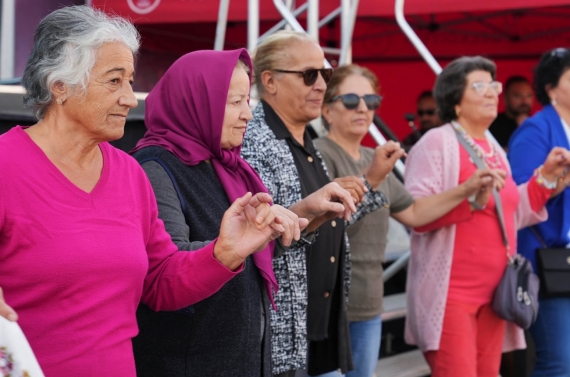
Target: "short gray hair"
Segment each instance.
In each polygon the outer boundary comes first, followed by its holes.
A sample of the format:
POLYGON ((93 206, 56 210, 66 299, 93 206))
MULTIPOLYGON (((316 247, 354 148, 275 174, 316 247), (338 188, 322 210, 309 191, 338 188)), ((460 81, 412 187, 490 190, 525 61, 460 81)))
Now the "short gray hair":
POLYGON ((271 70, 277 68, 280 64, 289 60, 285 54, 288 47, 301 42, 312 42, 319 45, 318 41, 306 33, 295 31, 282 30, 264 39, 257 47, 253 58, 254 74, 254 80, 259 96, 263 95, 264 91, 264 87, 261 78, 264 71, 271 70))
POLYGON ((115 42, 123 43, 135 55, 140 47, 140 36, 134 26, 126 20, 117 16, 109 16, 102 12, 87 6, 71 6, 59 9, 46 16, 40 23, 35 33, 33 49, 28 59, 22 78, 22 84, 26 91, 24 98, 24 105, 34 111, 37 118, 41 120, 54 99, 50 89, 54 83, 61 82, 74 91, 82 93, 86 90, 91 71, 97 59, 97 51, 103 44, 115 42))

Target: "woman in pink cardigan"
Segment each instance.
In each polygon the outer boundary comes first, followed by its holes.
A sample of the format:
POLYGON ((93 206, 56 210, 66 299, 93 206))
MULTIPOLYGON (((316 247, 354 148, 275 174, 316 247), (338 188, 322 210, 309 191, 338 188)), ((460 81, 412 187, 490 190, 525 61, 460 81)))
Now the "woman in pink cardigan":
POLYGON ((437 79, 434 92, 440 116, 447 124, 424 135, 408 155, 405 186, 416 199, 446 191, 465 181, 477 168, 457 139, 456 132, 470 144, 490 169, 502 170, 508 174, 500 193, 511 251, 507 251, 503 242, 491 190, 484 188, 443 217, 423 227, 414 229, 411 242, 412 255, 408 272, 408 315, 406 325, 406 341, 419 346, 431 368, 433 377, 496 377, 499 372, 501 352, 525 347, 522 330, 498 317, 492 310, 490 303, 507 264, 507 252, 513 253, 516 249, 516 230, 545 220, 547 216, 544 205, 553 192, 547 183, 556 181, 570 163, 570 153, 562 148, 553 148, 543 165, 528 182, 517 187, 512 178, 507 160, 501 148, 487 131, 497 114, 498 95, 502 92, 502 85, 495 80, 495 63, 481 57, 462 57, 449 64, 437 79))

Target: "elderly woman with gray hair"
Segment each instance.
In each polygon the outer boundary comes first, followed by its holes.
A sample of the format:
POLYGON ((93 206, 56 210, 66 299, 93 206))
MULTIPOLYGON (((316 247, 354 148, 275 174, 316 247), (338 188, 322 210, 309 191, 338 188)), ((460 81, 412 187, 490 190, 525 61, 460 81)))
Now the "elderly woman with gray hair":
POLYGON ((136 376, 131 340, 137 333, 135 313, 139 300, 155 310, 178 310, 210 296, 243 270, 245 258, 285 232, 283 217, 278 217, 269 205, 269 194, 247 194, 235 200, 223 217, 218 238, 203 248, 192 252, 178 252, 158 215, 156 200, 145 173, 136 161, 107 143, 122 136, 127 112, 138 104, 131 88, 134 72, 133 57, 139 46, 139 37, 134 27, 123 19, 109 17, 86 6, 58 9, 42 20, 36 32, 34 46, 23 76, 23 84, 26 89, 25 104, 36 111, 39 122, 29 128, 17 127, 0 137, 0 288, 0 315, 19 322, 33 349, 46 376, 69 377, 111 376, 132 377, 136 376))

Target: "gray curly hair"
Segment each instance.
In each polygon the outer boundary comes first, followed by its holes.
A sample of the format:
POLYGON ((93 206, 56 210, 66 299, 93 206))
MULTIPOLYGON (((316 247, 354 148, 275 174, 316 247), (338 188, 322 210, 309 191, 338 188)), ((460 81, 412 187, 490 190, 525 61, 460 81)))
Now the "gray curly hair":
POLYGON ((87 6, 71 6, 59 9, 46 16, 40 23, 35 33, 33 49, 28 59, 22 78, 22 84, 26 91, 23 101, 25 106, 33 110, 38 119, 42 119, 54 99, 53 95, 50 89, 54 83, 61 82, 73 93, 84 94, 88 83, 91 71, 97 59, 97 50, 105 43, 119 42, 127 46, 133 54, 137 54, 140 44, 140 36, 134 26, 126 20, 117 16, 111 16, 87 6))

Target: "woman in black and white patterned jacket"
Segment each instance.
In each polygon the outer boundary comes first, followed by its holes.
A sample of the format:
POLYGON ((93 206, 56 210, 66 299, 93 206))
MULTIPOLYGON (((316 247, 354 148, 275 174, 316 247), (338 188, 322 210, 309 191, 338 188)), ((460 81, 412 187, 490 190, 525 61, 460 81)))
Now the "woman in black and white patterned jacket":
POLYGON ((306 124, 311 120, 319 117, 327 82, 333 70, 323 68, 324 55, 319 45, 304 33, 280 32, 265 39, 258 48, 254 60, 254 69, 257 88, 262 100, 255 109, 243 142, 242 156, 259 173, 275 202, 312 221, 307 228, 308 236, 289 248, 278 248, 273 261, 275 273, 280 289, 275 297, 278 310, 271 315, 273 374, 280 377, 294 376, 296 371, 307 368, 307 350, 309 375, 318 375, 340 369, 343 373, 353 368, 345 307, 350 277, 350 255, 343 221, 338 219, 338 213, 319 213, 308 203, 313 195, 320 195, 333 187, 341 186, 352 194, 357 210, 350 218, 345 217, 348 226, 368 213, 388 204, 382 192, 374 190, 391 170, 395 162, 404 153, 396 143, 390 143, 378 149, 372 165, 364 177, 346 177, 331 183, 320 155, 315 149, 306 129, 306 124))

